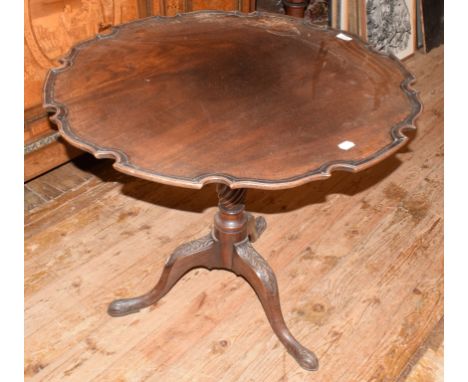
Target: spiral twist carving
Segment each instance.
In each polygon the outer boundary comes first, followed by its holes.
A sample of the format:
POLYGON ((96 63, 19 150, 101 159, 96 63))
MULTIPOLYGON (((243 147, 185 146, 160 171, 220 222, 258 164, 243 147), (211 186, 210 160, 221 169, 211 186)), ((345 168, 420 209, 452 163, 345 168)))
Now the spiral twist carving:
POLYGON ((230 211, 236 210, 244 207, 246 191, 245 189, 232 189, 225 185, 218 185, 217 190, 219 202, 219 207, 225 210, 230 211))

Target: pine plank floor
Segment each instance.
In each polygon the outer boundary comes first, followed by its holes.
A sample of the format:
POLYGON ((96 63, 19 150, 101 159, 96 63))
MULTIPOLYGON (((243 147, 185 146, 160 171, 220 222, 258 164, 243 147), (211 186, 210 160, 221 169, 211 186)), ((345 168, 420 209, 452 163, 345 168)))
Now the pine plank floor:
POLYGON ((426 55, 417 53, 405 62, 418 79, 414 86, 419 92, 425 108, 417 123, 418 129, 408 146, 393 157, 359 174, 335 173, 330 179, 283 191, 250 190, 247 195, 247 210, 267 218, 268 228, 255 246, 270 264, 277 275, 285 320, 293 334, 306 346, 314 350, 320 359, 320 370, 316 372, 303 371, 286 352, 272 332, 255 293, 246 282, 225 271, 194 270, 186 275, 157 305, 130 316, 112 319, 106 312, 107 304, 116 298, 136 295, 147 291, 157 281, 165 259, 177 245, 207 233, 216 209, 216 197, 213 185, 197 191, 154 184, 117 173, 106 160, 81 159, 67 164, 27 183, 25 189, 25 378, 29 381, 294 381, 347 382, 440 381, 442 345, 427 346, 443 318, 443 46, 426 55), (428 362, 436 367, 422 379, 418 379, 418 366, 429 372, 428 362))

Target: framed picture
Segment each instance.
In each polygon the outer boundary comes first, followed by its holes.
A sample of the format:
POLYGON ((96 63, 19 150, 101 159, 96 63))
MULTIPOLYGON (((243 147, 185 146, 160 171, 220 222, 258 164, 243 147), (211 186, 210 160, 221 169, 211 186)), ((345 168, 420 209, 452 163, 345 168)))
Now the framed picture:
POLYGON ((330 0, 329 5, 331 9, 330 14, 331 19, 330 23, 332 27, 353 33, 357 35, 376 49, 388 53, 392 53, 400 59, 404 59, 414 53, 416 46, 417 33, 416 28, 416 4, 417 0, 330 0))
POLYGON ((416 48, 416 0, 366 0, 366 16, 367 42, 377 50, 392 53, 401 60, 413 54, 416 48))

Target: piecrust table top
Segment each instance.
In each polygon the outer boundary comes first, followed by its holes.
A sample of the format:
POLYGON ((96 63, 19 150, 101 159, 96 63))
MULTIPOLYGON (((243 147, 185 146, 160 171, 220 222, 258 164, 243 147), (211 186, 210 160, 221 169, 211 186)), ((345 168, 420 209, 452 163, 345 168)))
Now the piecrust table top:
POLYGON ((98 157, 115 159, 114 167, 120 171, 154 181, 185 187, 200 188, 206 183, 221 182, 235 188, 244 187, 271 189, 288 188, 328 176, 334 170, 358 171, 378 162, 398 150, 407 140, 403 130, 414 128, 413 121, 421 110, 421 105, 410 85, 414 78, 396 58, 375 52, 351 34, 340 39, 340 31, 316 27, 300 19, 262 13, 246 14, 208 11, 169 17, 153 17, 118 26, 108 35, 102 35, 75 46, 59 67, 50 71, 44 87, 44 107, 54 113, 51 117, 66 140, 98 157))

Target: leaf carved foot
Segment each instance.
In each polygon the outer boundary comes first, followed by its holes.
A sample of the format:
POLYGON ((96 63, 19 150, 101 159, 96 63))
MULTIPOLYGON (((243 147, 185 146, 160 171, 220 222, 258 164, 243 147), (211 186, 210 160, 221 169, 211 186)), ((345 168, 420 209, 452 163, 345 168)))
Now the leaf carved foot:
POLYGON ((318 360, 314 353, 303 346, 296 340, 287 327, 282 314, 280 304, 278 289, 276 278, 270 266, 253 247, 249 241, 246 240, 235 245, 236 255, 233 261, 233 271, 237 274, 244 277, 251 285, 257 294, 263 306, 264 310, 274 332, 290 354, 294 357, 300 366, 307 370, 318 370, 318 360))
POLYGON ((216 256, 215 243, 211 235, 207 235, 201 238, 179 246, 167 260, 162 273, 158 282, 154 288, 144 295, 132 298, 120 299, 114 301, 109 305, 108 314, 112 316, 122 316, 137 312, 142 309, 155 303, 167 293, 184 274, 192 268, 203 267, 210 269, 218 266, 219 261, 216 256))

